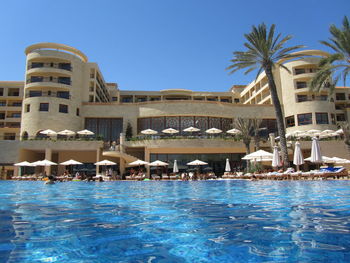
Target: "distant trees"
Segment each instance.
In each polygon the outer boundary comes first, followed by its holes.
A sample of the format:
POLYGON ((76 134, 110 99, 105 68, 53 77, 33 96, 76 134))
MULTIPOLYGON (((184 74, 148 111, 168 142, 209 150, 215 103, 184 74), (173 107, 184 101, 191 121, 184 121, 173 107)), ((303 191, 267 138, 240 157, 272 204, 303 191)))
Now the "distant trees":
POLYGON ((272 25, 269 30, 264 23, 252 27, 252 32, 244 35, 247 41, 244 44, 247 50, 245 51, 237 51, 233 52, 233 59, 231 60, 232 64, 227 68, 231 74, 241 69, 246 69, 245 74, 257 69, 258 69, 257 77, 263 71, 265 71, 267 78, 272 101, 274 106, 276 116, 278 132, 279 133, 283 162, 285 167, 287 167, 289 163, 285 133, 284 118, 280 102, 278 96, 277 90, 273 74, 273 69, 277 67, 281 67, 289 71, 283 64, 279 63, 280 60, 285 59, 291 59, 297 56, 289 53, 304 46, 301 45, 289 47, 284 47, 286 42, 291 39, 290 34, 281 39, 281 34, 275 35, 275 25, 272 25))

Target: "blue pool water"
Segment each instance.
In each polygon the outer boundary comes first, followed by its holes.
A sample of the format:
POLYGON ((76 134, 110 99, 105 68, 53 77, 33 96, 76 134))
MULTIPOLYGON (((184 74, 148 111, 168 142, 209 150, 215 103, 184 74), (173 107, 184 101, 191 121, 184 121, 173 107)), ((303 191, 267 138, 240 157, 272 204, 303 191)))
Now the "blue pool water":
POLYGON ((41 182, 16 182, 0 181, 0 262, 197 262, 350 262, 350 181, 269 182, 225 181, 181 182, 114 182, 94 183, 76 182, 58 183, 54 185, 45 185, 41 182))

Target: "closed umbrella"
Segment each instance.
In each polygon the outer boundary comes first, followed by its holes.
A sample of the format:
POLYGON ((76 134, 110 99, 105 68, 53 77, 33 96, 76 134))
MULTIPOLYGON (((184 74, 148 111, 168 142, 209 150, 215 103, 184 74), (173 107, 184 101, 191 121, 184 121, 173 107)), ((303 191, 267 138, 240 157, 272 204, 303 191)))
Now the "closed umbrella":
POLYGON ((229 159, 228 158, 226 159, 225 172, 231 172, 231 169, 229 159))
POLYGON ((304 161, 302 153, 300 146, 300 144, 301 143, 297 142, 295 143, 295 147, 293 159, 293 164, 296 165, 297 169, 298 172, 299 170, 299 166, 305 163, 304 162, 304 161))
POLYGON ((275 146, 274 147, 272 159, 272 167, 277 167, 281 166, 281 161, 279 155, 278 148, 279 147, 275 146))
POLYGON ((311 162, 316 163, 322 163, 323 161, 320 148, 319 142, 317 138, 315 137, 312 138, 311 156, 311 162))
POLYGON ((177 160, 174 160, 173 171, 173 173, 178 173, 179 171, 177 163, 177 160))

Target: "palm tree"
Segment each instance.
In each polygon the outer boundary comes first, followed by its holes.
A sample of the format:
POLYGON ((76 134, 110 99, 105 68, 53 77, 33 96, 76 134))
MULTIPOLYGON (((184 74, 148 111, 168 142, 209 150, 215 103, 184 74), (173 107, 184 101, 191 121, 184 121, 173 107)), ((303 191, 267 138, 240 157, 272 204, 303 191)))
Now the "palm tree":
POLYGON ((263 23, 256 27, 252 26, 252 32, 244 35, 247 41, 244 45, 247 49, 247 51, 239 51, 233 52, 233 59, 231 60, 232 64, 227 68, 231 74, 241 69, 248 68, 244 73, 246 74, 258 68, 256 79, 264 69, 268 80, 268 84, 275 111, 278 131, 280 137, 281 149, 285 167, 287 167, 289 162, 288 157, 285 133, 284 118, 275 83, 273 74, 273 70, 277 67, 281 67, 289 71, 280 61, 300 57, 289 52, 304 47, 300 45, 291 47, 284 47, 284 44, 291 39, 290 35, 280 39, 281 34, 275 35, 275 25, 272 25, 268 31, 265 24, 263 23))
POLYGON ((350 24, 348 18, 345 16, 343 20, 343 28, 338 28, 334 25, 331 25, 329 30, 332 36, 329 40, 329 42, 325 41, 319 41, 324 45, 332 49, 334 53, 327 57, 321 59, 319 63, 319 68, 311 82, 310 89, 318 91, 325 86, 330 88, 331 94, 334 90, 335 86, 342 76, 344 84, 345 85, 347 77, 350 71, 350 24), (332 75, 334 76, 332 81, 331 79, 332 75))
POLYGON ((234 120, 233 127, 241 131, 241 137, 242 141, 246 148, 246 154, 249 154, 250 152, 250 144, 252 139, 252 135, 254 130, 254 126, 253 121, 252 119, 238 118, 234 120))
POLYGON ((263 119, 252 119, 252 133, 254 144, 254 150, 256 151, 260 149, 260 142, 262 138, 261 133, 261 132, 267 128, 261 128, 262 120, 263 119))

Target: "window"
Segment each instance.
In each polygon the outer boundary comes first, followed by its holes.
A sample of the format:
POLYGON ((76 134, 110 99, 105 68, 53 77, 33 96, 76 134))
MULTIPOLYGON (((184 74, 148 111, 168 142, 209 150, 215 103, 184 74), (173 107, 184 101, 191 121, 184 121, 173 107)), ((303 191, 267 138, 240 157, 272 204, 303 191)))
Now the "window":
POLYGON ((346 100, 345 93, 336 93, 336 100, 345 100, 345 98, 346 100))
POLYGON ((40 68, 44 66, 44 63, 40 62, 32 62, 31 65, 30 69, 31 68, 40 68))
POLYGON ((57 94, 58 99, 59 98, 69 99, 70 97, 70 95, 68 91, 57 91, 56 96, 57 94))
POLYGON ((58 66, 59 69, 63 69, 66 70, 71 71, 71 64, 69 63, 59 63, 58 66))
POLYGON ((295 75, 302 74, 306 73, 306 70, 303 68, 296 68, 295 71, 295 75))
POLYGON ((3 88, 0 88, 0 96, 3 96, 3 88))
POLYGON ((21 117, 21 113, 11 113, 13 114, 9 117, 14 118, 20 118, 21 117))
POLYGON ((30 104, 26 104, 25 107, 25 112, 30 112, 30 104))
POLYGON ((5 119, 5 113, 0 113, 0 119, 5 119))
POLYGON ((0 101, 0 106, 6 106, 6 101, 0 101))
POLYGON ((337 114, 336 117, 336 121, 341 122, 342 121, 346 121, 345 114, 337 114))
POLYGON ((42 82, 43 81, 43 77, 41 76, 31 76, 30 81, 30 83, 35 82, 42 82))
POLYGON ((305 114, 299 114, 297 115, 298 121, 298 125, 300 126, 305 125, 312 124, 312 113, 307 113, 305 114))
POLYGON ((134 100, 133 99, 132 97, 122 97, 122 103, 130 103, 134 100))
POLYGON ((42 95, 42 91, 29 91, 29 97, 41 97, 42 95))
POLYGON ((235 103, 239 103, 241 101, 237 98, 235 98, 234 101, 235 103))
POLYGON ((4 133, 4 140, 15 140, 16 138, 16 134, 14 133, 4 133))
POLYGON ((71 82, 70 77, 58 77, 58 81, 56 82, 68 85, 71 85, 71 82))
POLYGON ((68 105, 60 104, 59 105, 59 112, 64 113, 68 113, 68 105))
POLYGON ((93 95, 89 95, 89 102, 93 102, 94 100, 94 96, 93 95))
POLYGON ((309 100, 307 95, 297 95, 297 102, 304 102, 309 100))
POLYGON ((297 83, 296 81, 296 88, 298 89, 307 88, 307 83, 306 82, 302 82, 298 81, 297 83))
POLYGON ((80 109, 78 107, 76 110, 76 116, 80 116, 80 109))
POLYGON ((316 124, 328 124, 329 122, 328 117, 328 113, 316 113, 316 124))
POLYGON ((346 105, 344 104, 335 104, 335 109, 338 110, 344 110, 346 107, 346 105))
POLYGON ((17 88, 10 88, 8 91, 8 96, 19 96, 19 89, 17 88))
POLYGON ((49 109, 49 103, 40 103, 39 107, 39 111, 47 111, 48 113, 49 109))
POLYGON ((286 125, 287 129, 289 127, 294 127, 295 125, 295 120, 294 115, 292 116, 286 117, 286 125))
POLYGON ((118 101, 118 97, 112 97, 112 101, 118 101))

